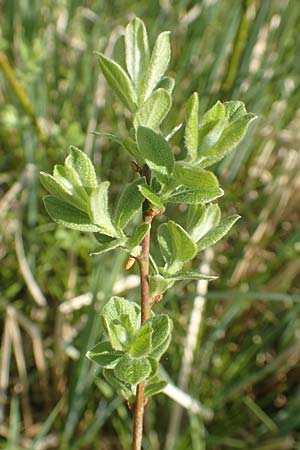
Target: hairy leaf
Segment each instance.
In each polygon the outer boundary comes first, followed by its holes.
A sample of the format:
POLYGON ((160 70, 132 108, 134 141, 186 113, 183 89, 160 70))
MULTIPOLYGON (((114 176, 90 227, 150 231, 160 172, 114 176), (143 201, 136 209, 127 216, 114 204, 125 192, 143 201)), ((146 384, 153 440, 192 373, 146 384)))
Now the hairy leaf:
POLYGON ((174 284, 173 280, 169 280, 163 276, 159 274, 155 274, 150 276, 150 292, 151 298, 153 298, 161 294, 162 294, 174 284))
POLYGON ((116 389, 119 395, 127 400, 131 402, 134 402, 136 393, 136 386, 132 386, 116 377, 113 370, 105 369, 103 371, 103 375, 107 382, 116 389))
POLYGON ((169 334, 165 341, 162 342, 156 349, 152 351, 151 356, 157 360, 159 360, 161 357, 167 350, 170 344, 171 340, 171 334, 169 334))
POLYGON ((194 225, 190 231, 190 235, 194 242, 198 242, 209 230, 217 226, 220 220, 221 214, 220 207, 216 204, 211 204, 206 207, 198 221, 194 225))
MULTIPOLYGON (((168 337, 171 333, 172 329, 172 322, 168 315, 164 314, 160 314, 153 317, 153 318, 149 319, 148 323, 151 324, 153 330, 152 339, 152 350, 155 351, 168 337)), ((151 351, 151 356, 153 356, 152 353, 151 351)))
POLYGON ((136 110, 137 104, 137 98, 131 81, 127 74, 124 70, 119 64, 107 57, 102 54, 97 52, 99 63, 106 80, 110 86, 129 110, 133 112, 136 110))
POLYGON ((167 180, 172 172, 174 164, 174 158, 171 149, 169 145, 162 135, 158 134, 152 129, 140 126, 137 131, 137 140, 139 149, 151 170, 152 170, 158 179, 163 182, 167 180))
POLYGON ((218 187, 219 183, 215 175, 211 172, 206 171, 200 168, 194 167, 189 164, 180 163, 176 163, 174 169, 174 177, 177 183, 185 186, 199 189, 204 188, 213 188, 218 187))
POLYGON ((89 199, 89 214, 91 222, 99 226, 104 234, 106 234, 112 237, 118 237, 118 233, 112 223, 108 209, 108 190, 110 183, 106 181, 99 184, 92 192, 89 199))
POLYGON ((162 89, 157 89, 138 110, 134 118, 134 125, 136 129, 140 126, 145 126, 150 128, 157 129, 160 125, 168 113, 171 107, 172 101, 171 97, 166 90, 162 89))
POLYGON ((163 77, 157 85, 156 87, 157 89, 161 88, 168 92, 169 94, 170 95, 171 95, 174 89, 175 84, 175 80, 171 77, 168 76, 164 77, 163 77))
POLYGON ((128 72, 136 89, 137 94, 139 94, 143 85, 144 78, 149 66, 150 55, 147 32, 143 21, 136 17, 126 26, 125 39, 125 44, 126 64, 128 72))
POLYGON ((117 206, 115 216, 115 222, 118 230, 122 230, 128 223, 133 217, 141 207, 143 202, 144 198, 139 189, 139 186, 145 183, 144 178, 140 178, 131 183, 132 184, 127 185, 120 197, 117 206))
POLYGON ((95 170, 92 162, 84 152, 74 146, 70 146, 68 150, 69 154, 65 161, 65 165, 75 170, 79 177, 82 185, 89 194, 97 185, 97 180, 95 170))
POLYGON ((247 113, 244 103, 240 101, 229 101, 224 103, 225 111, 226 116, 229 120, 231 122, 239 118, 247 113))
POLYGON ((87 358, 105 368, 109 369, 113 369, 125 353, 120 352, 116 352, 108 341, 106 341, 97 344, 86 354, 87 358))
POLYGON ((214 280, 218 278, 218 277, 212 275, 202 274, 197 272, 187 271, 180 271, 173 274, 169 274, 166 272, 164 272, 167 281, 169 280, 173 282, 178 281, 183 281, 188 279, 195 280, 214 280))
POLYGON ((139 188, 142 194, 150 203, 154 208, 155 209, 162 210, 166 209, 164 205, 157 194, 148 186, 144 185, 140 185, 139 188))
POLYGON ((185 139, 185 145, 188 151, 188 154, 191 160, 195 160, 197 158, 198 140, 198 124, 199 102, 199 98, 197 93, 195 92, 190 98, 187 104, 186 113, 185 139))
POLYGON ((207 167, 221 160, 237 146, 244 136, 247 130, 249 125, 256 117, 255 114, 247 113, 236 120, 229 125, 222 134, 220 138, 216 144, 212 148, 201 154, 201 158, 204 158, 200 162, 200 167, 207 167))
POLYGON ((150 224, 147 224, 143 223, 137 227, 133 235, 129 240, 128 243, 128 247, 133 248, 139 245, 146 235, 150 230, 150 224))
POLYGON ((199 189, 191 188, 183 186, 180 186, 168 196, 168 202, 175 203, 185 203, 190 205, 194 205, 200 203, 206 203, 210 202, 223 195, 224 191, 220 188, 211 188, 199 189))
POLYGON ((136 357, 147 356, 150 352, 152 348, 151 341, 151 339, 153 331, 152 327, 150 323, 145 323, 137 332, 135 336, 134 337, 133 341, 128 350, 130 354, 134 357, 136 357))
POLYGON ((239 215, 233 215, 222 220, 219 225, 212 229, 201 238, 197 243, 198 251, 201 251, 215 244, 216 243, 225 236, 234 224, 240 217, 239 215))
POLYGON ((50 195, 44 197, 44 204, 47 211, 50 217, 56 222, 69 228, 80 231, 91 232, 95 232, 100 231, 98 227, 90 222, 88 215, 81 211, 75 208, 71 205, 55 197, 50 195))
POLYGON ((167 385, 168 384, 167 381, 163 380, 158 376, 156 376, 147 381, 146 383, 145 390, 144 394, 146 398, 152 397, 162 391, 167 385))
POLYGON ((197 251, 196 246, 186 231, 179 225, 173 221, 169 221, 159 226, 158 231, 158 239, 161 251, 167 266, 166 270, 173 273, 174 272, 181 268, 182 264, 192 259, 196 255, 197 251))
POLYGON ((134 385, 138 384, 147 378, 151 372, 151 366, 147 358, 134 358, 127 354, 122 358, 117 365, 114 370, 114 374, 121 380, 127 383, 134 385))
POLYGON ((154 89, 163 76, 168 66, 170 58, 171 52, 169 33, 167 30, 159 35, 155 43, 153 51, 151 57, 148 71, 147 71, 144 82, 141 96, 144 101, 148 99, 154 89))

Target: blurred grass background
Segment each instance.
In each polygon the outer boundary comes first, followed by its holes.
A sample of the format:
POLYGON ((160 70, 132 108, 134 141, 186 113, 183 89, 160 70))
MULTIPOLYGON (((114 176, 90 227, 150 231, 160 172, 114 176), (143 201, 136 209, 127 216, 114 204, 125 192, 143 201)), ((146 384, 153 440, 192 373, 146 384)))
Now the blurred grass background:
MULTIPOLYGON (((148 450, 211 450, 242 449, 265 450, 300 449, 300 288, 300 176, 299 132, 300 70, 300 2, 296 0, 159 0, 145 1, 121 0, 1 0, 0 5, 0 155, 1 279, 0 448, 14 450, 22 449, 101 450, 130 448, 131 413, 101 377, 94 382, 95 371, 84 355, 101 333, 98 310, 113 291, 137 299, 139 294, 133 272, 124 276, 125 255, 119 252, 93 258, 88 255, 95 245, 92 237, 58 227, 48 219, 42 203, 43 192, 38 177, 39 170, 50 171, 54 163, 63 161, 69 144, 83 148, 95 161, 99 177, 112 180, 113 196, 117 195, 123 182, 130 178, 129 157, 115 144, 89 133, 95 130, 122 134, 126 132, 125 112, 104 82, 92 51, 101 50, 112 56, 115 42, 132 16, 136 14, 146 22, 151 42, 161 30, 170 29, 173 55, 169 72, 176 80, 174 106, 164 125, 164 132, 173 128, 184 115, 184 102, 197 89, 202 113, 217 100, 240 99, 259 117, 238 149, 216 168, 226 193, 221 205, 224 215, 237 211, 243 217, 231 234, 196 264, 208 264, 220 278, 207 287, 193 283, 178 283, 156 310, 169 312, 175 323, 174 338, 162 364, 169 377, 195 400, 197 407, 179 408, 180 394, 174 400, 160 393, 147 407, 144 448, 148 450), (206 411, 213 411, 214 417, 208 421, 206 411)), ((178 150, 183 141, 179 133, 176 143, 178 150)))

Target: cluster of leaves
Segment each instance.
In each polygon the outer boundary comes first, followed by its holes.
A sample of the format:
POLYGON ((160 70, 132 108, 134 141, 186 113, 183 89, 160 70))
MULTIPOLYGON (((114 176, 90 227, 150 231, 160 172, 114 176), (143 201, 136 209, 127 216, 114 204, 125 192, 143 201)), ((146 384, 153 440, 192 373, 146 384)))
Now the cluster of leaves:
MULTIPOLYGON (((127 26, 125 36, 120 39, 115 49, 116 62, 99 53, 99 63, 105 78, 112 89, 132 114, 132 128, 125 139, 105 132, 101 134, 118 141, 135 159, 134 165, 140 177, 126 186, 112 215, 108 207, 108 180, 98 183, 92 161, 80 150, 71 146, 64 166, 55 166, 53 175, 41 174, 42 184, 52 195, 45 197, 45 206, 53 220, 70 228, 94 233, 100 245, 93 253, 97 254, 120 247, 136 258, 141 252, 140 243, 148 232, 150 225, 141 223, 129 236, 124 229, 144 204, 155 213, 163 213, 168 203, 185 204, 189 207, 185 228, 170 219, 158 227, 157 237, 164 265, 155 262, 152 257, 153 271, 150 275, 151 297, 160 295, 180 279, 211 279, 215 277, 183 270, 183 266, 194 258, 196 254, 219 241, 230 229, 239 217, 235 215, 222 219, 219 207, 212 202, 223 195, 216 176, 207 168, 224 158, 242 139, 255 116, 247 112, 243 103, 238 101, 218 102, 199 120, 199 101, 197 92, 193 94, 187 104, 184 136, 185 140, 186 156, 183 160, 176 161, 170 145, 170 137, 177 131, 178 127, 166 137, 161 134, 159 127, 171 108, 174 80, 165 74, 170 58, 169 32, 164 32, 159 35, 150 54, 147 34, 144 23, 136 17, 127 26)), ((106 376, 115 386, 125 382, 122 392, 127 398, 134 394, 134 390, 126 391, 126 383, 133 386, 144 379, 152 379, 157 369, 156 361, 161 355, 156 345, 160 321, 166 321, 170 330, 170 322, 161 316, 155 317, 137 330, 136 308, 127 300, 118 300, 118 308, 114 297, 104 309, 103 316, 109 342, 101 343, 89 353, 89 357, 104 367, 106 376), (121 317, 116 313, 120 310, 121 317)))
POLYGON ((99 342, 92 350, 87 353, 87 357, 104 368, 103 373, 108 382, 117 388, 120 394, 129 401, 133 402, 136 394, 136 385, 145 380, 145 396, 149 397, 159 392, 167 384, 158 376, 158 361, 170 344, 172 323, 169 317, 163 314, 153 316, 141 326, 140 307, 136 304, 126 299, 118 297, 112 297, 103 308, 102 315, 103 324, 110 341, 99 342))

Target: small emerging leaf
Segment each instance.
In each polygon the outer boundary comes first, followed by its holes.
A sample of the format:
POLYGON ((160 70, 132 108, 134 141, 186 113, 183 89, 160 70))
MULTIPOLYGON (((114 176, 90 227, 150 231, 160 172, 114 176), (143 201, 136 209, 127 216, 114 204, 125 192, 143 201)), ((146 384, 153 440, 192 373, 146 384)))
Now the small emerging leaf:
POLYGON ((226 116, 229 120, 231 122, 239 118, 247 113, 244 103, 240 101, 229 101, 224 103, 225 111, 226 116))
POLYGON ((152 397, 162 391, 167 385, 168 384, 167 381, 163 380, 158 376, 156 376, 147 381, 146 383, 145 390, 144 394, 146 398, 152 397))
POLYGON ((152 348, 151 344, 151 340, 153 331, 152 327, 150 323, 146 323, 140 328, 139 329, 134 337, 133 341, 128 350, 130 354, 134 357, 136 357, 147 356, 150 352, 152 348))
POLYGON ((105 369, 103 371, 103 375, 107 382, 116 389, 120 396, 131 402, 134 402, 136 393, 136 386, 132 386, 116 377, 113 370, 105 369))
POLYGON ((147 378, 151 372, 151 366, 147 358, 134 358, 127 354, 122 358, 117 365, 114 370, 114 374, 121 380, 127 383, 134 385, 138 384, 147 378))
POLYGON ((150 292, 151 298, 154 298, 159 295, 162 294, 174 284, 173 280, 169 280, 165 277, 159 274, 155 274, 150 276, 150 292))
POLYGON ((193 280, 214 280, 218 278, 218 277, 211 275, 202 274, 197 272, 181 271, 178 272, 174 274, 169 274, 165 272, 166 280, 169 280, 173 282, 178 281, 183 281, 188 279, 193 280))
POLYGON ((133 112, 136 110, 137 104, 137 98, 131 81, 127 74, 124 70, 119 64, 102 54, 97 52, 99 63, 106 80, 110 86, 129 110, 133 112))
POLYGON ((166 76, 167 77, 163 77, 157 85, 156 87, 157 89, 161 88, 168 92, 169 95, 171 95, 174 89, 175 85, 175 81, 172 77, 166 76))
POLYGON ((91 232, 95 232, 99 231, 99 227, 91 223, 88 215, 81 211, 75 208, 69 204, 55 197, 50 195, 44 197, 44 204, 47 211, 50 217, 56 222, 69 228, 80 231, 91 232))
POLYGON ((239 215, 233 215, 222 220, 219 225, 212 229, 201 238, 197 243, 198 251, 202 251, 218 242, 221 239, 225 236, 234 224, 240 217, 239 215))
POLYGON ((133 248, 139 245, 146 235, 150 230, 150 224, 146 224, 144 223, 139 226, 138 226, 133 235, 129 240, 128 242, 128 246, 129 248, 133 248))
POLYGON ((144 185, 140 185, 139 188, 143 196, 149 201, 152 206, 154 206, 154 209, 162 210, 166 209, 164 205, 157 194, 148 186, 144 185))
MULTIPOLYGON (((153 330, 152 339, 152 348, 154 352, 163 343, 164 343, 171 333, 172 327, 172 322, 170 318, 165 314, 161 314, 155 316, 148 321, 151 325, 153 330)), ((153 356, 152 354, 151 352, 151 356, 153 356)))

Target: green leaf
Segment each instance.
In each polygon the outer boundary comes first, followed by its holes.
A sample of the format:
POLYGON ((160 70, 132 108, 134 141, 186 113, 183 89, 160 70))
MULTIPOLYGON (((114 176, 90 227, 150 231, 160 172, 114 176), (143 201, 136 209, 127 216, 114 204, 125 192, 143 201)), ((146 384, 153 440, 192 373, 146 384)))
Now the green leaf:
POLYGON ((88 195, 83 185, 77 172, 73 168, 65 166, 59 165, 54 166, 53 174, 54 178, 62 185, 62 187, 71 192, 71 194, 76 201, 81 202, 82 208, 79 209, 85 208, 84 212, 88 212, 88 195))
POLYGON ((117 239, 114 239, 104 243, 97 247, 94 251, 90 253, 90 256, 93 256, 108 252, 109 251, 113 250, 119 247, 122 247, 126 245, 127 239, 125 238, 121 238, 117 239))
POLYGON ((128 223, 133 217, 141 207, 144 200, 144 198, 138 187, 145 183, 144 178, 140 178, 131 183, 132 184, 127 185, 120 197, 117 206, 115 216, 115 223, 118 230, 122 230, 128 223))
POLYGON ((134 84, 137 93, 140 93, 143 85, 144 78, 149 66, 150 55, 147 32, 143 21, 136 17, 126 26, 125 39, 125 44, 126 62, 127 70, 134 84))
MULTIPOLYGON (((172 329, 172 322, 168 315, 164 314, 160 314, 153 317, 153 318, 149 319, 147 323, 151 324, 153 330, 152 339, 152 350, 154 351, 161 346, 162 343, 168 338, 171 333, 172 329)), ((153 355, 151 351, 151 355, 153 358, 153 355)))
POLYGON ((221 135, 224 129, 228 122, 226 116, 224 104, 219 101, 208 111, 207 111, 200 122, 199 127, 198 153, 200 157, 202 152, 210 148, 217 142, 221 135))
POLYGON ((165 341, 162 342, 156 349, 152 351, 151 356, 157 360, 159 360, 161 357, 167 350, 170 344, 171 340, 171 334, 169 334, 165 341))
POLYGON ((226 116, 229 120, 231 122, 239 118, 247 113, 244 103, 240 101, 229 101, 224 103, 225 110, 225 114, 226 116))
POLYGON ((137 98, 131 81, 124 69, 117 63, 102 54, 97 52, 99 63, 106 80, 110 86, 129 110, 133 112, 136 110, 137 104, 137 98))
POLYGON ((153 396, 157 394, 163 390, 167 385, 168 384, 167 381, 163 380, 158 376, 156 376, 152 378, 148 381, 146 383, 144 395, 145 395, 145 398, 148 398, 153 396))
POLYGON ((159 364, 157 360, 155 358, 151 357, 148 356, 148 360, 151 366, 151 371, 149 375, 149 379, 153 378, 157 373, 158 372, 159 364))
POLYGON ((119 395, 132 403, 135 399, 136 391, 136 387, 134 386, 130 386, 129 384, 122 381, 118 378, 115 375, 113 370, 105 369, 103 371, 103 375, 107 382, 116 389, 119 395))
POLYGON ((185 145, 188 151, 189 156, 191 160, 195 160, 197 158, 198 140, 198 124, 199 102, 199 98, 197 93, 195 92, 190 98, 187 104, 186 113, 185 139, 185 145))
POLYGON ((148 186, 144 185, 142 185, 138 187, 144 197, 147 199, 154 208, 155 209, 162 210, 166 209, 164 205, 157 194, 148 186))
POLYGON ((97 180, 95 170, 92 162, 84 152, 74 146, 70 146, 68 150, 69 154, 65 161, 65 165, 70 168, 74 169, 77 173, 80 179, 82 185, 89 194, 97 185, 97 180))
POLYGON ((194 205, 190 205, 188 209, 187 222, 187 231, 191 234, 190 232, 197 224, 200 219, 206 208, 206 206, 202 204, 198 204, 194 205))
POLYGON ((142 241, 146 235, 150 230, 151 227, 150 224, 147 224, 143 223, 137 227, 133 235, 129 240, 128 242, 128 246, 129 248, 133 248, 139 245, 142 241))
POLYGON ((106 341, 97 344, 86 354, 87 358, 103 367, 109 369, 113 369, 117 364, 125 353, 120 352, 116 352, 108 341, 106 341))
POLYGON ((59 199, 71 204, 73 206, 87 213, 87 201, 84 201, 81 197, 77 195, 72 185, 67 189, 66 183, 64 184, 51 175, 44 172, 40 172, 40 179, 41 183, 48 192, 59 199))
POLYGON ((174 89, 175 85, 175 81, 172 77, 166 76, 167 77, 163 77, 157 85, 156 87, 157 89, 161 88, 168 92, 169 95, 171 95, 174 89))
POLYGON ((112 223, 108 209, 108 190, 110 183, 106 181, 99 184, 92 192, 89 199, 89 215, 92 223, 97 224, 103 233, 112 237, 118 237, 118 233, 112 223))
POLYGON ((222 220, 219 225, 213 228, 200 239, 197 244, 198 250, 199 251, 201 251, 215 244, 216 243, 225 236, 234 224, 240 217, 239 215, 233 215, 222 220))
POLYGON ((145 126, 150 128, 157 129, 160 125, 168 113, 171 107, 172 101, 171 96, 163 89, 157 89, 138 110, 134 118, 134 126, 136 129, 140 126, 145 126))
POLYGON ((215 175, 211 172, 206 171, 200 168, 194 167, 189 164, 180 163, 176 163, 174 169, 174 177, 177 184, 181 184, 185 186, 199 189, 204 188, 214 188, 219 186, 218 180, 215 175))
POLYGON ((105 320, 106 324, 110 324, 114 322, 120 322, 120 318, 124 316, 128 316, 133 329, 136 329, 137 325, 137 317, 140 309, 138 305, 124 298, 116 296, 112 296, 109 300, 104 306, 102 310, 102 316, 105 320))
POLYGON ((159 226, 158 231, 158 241, 162 255, 167 265, 167 271, 174 273, 181 268, 182 264, 194 258, 197 252, 197 248, 186 231, 179 225, 173 221, 169 221, 159 226))
POLYGON ((122 358, 117 365, 114 370, 114 374, 121 380, 127 383, 134 385, 138 384, 147 378, 151 372, 151 366, 147 358, 134 358, 127 354, 122 358))
POLYGON ((211 188, 199 189, 191 188, 183 186, 180 186, 168 196, 168 202, 175 203, 184 203, 188 204, 193 205, 200 203, 206 203, 210 202, 223 195, 224 191, 220 188, 211 188))
POLYGON ((194 242, 198 242, 209 230, 217 226, 220 220, 221 214, 220 207, 216 204, 211 204, 206 207, 202 214, 197 223, 195 223, 193 227, 190 231, 190 235, 194 242))
POLYGON ((193 280, 214 280, 218 278, 218 277, 210 275, 202 274, 197 272, 187 271, 180 271, 174 274, 169 274, 166 272, 164 272, 167 281, 169 280, 173 282, 178 281, 183 281, 188 279, 193 280))
POLYGON ((171 172, 172 174, 174 163, 174 158, 171 150, 167 142, 162 135, 158 134, 152 129, 140 126, 137 131, 137 140, 139 149, 142 155, 150 168, 154 173, 158 179, 158 180, 163 182, 169 179, 171 172))
POLYGON ((88 215, 65 202, 55 197, 50 195, 44 197, 44 204, 47 211, 50 217, 56 222, 69 228, 80 231, 91 232, 95 232, 100 231, 98 227, 90 222, 88 215))
POLYGON ((235 148, 238 144, 243 138, 247 130, 249 125, 256 117, 255 114, 247 113, 236 120, 229 125, 222 134, 220 138, 216 144, 212 148, 201 154, 201 158, 204 158, 200 162, 200 167, 208 167, 222 159, 235 148))
POLYGON ((152 327, 150 323, 145 323, 137 332, 133 339, 133 341, 128 350, 130 354, 134 357, 136 357, 147 356, 150 352, 152 348, 151 343, 151 339, 153 331, 152 327))
POLYGON ((154 89, 163 76, 168 66, 171 54, 170 40, 169 37, 170 32, 166 31, 159 35, 155 43, 153 51, 151 57, 148 70, 145 76, 141 97, 144 101, 148 99, 154 89))
POLYGON ((114 45, 113 54, 113 60, 116 62, 124 69, 126 68, 125 47, 125 37, 124 35, 120 35, 117 39, 114 45))
POLYGON ((174 283, 172 280, 169 280, 163 276, 159 274, 155 274, 150 276, 150 295, 152 299, 161 294, 162 294, 171 287, 174 283))

